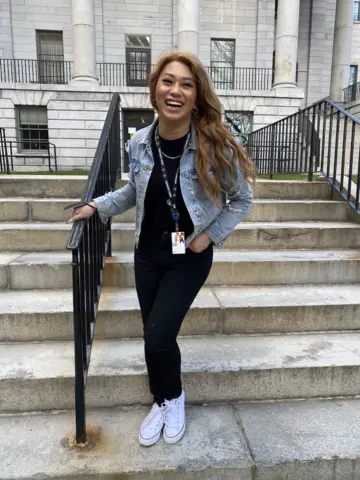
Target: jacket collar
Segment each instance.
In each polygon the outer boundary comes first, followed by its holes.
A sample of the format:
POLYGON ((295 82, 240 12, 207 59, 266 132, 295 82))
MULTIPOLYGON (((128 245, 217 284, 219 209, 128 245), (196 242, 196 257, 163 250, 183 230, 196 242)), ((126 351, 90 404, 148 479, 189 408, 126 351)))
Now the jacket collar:
MULTIPOLYGON (((155 119, 153 123, 149 126, 143 129, 136 140, 137 143, 141 144, 145 144, 151 146, 151 143, 154 132, 158 124, 158 119, 155 119)), ((195 150, 196 150, 196 131, 195 127, 193 123, 191 123, 191 136, 189 144, 189 148, 195 150)))

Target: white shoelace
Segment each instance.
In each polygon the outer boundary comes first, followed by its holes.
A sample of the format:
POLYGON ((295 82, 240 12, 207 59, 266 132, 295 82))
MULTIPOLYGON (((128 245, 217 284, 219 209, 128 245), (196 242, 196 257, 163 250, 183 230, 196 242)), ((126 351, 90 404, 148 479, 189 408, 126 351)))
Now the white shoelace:
POLYGON ((148 427, 156 416, 158 416, 159 412, 159 409, 164 419, 164 414, 162 405, 160 408, 157 404, 158 409, 157 407, 156 409, 155 403, 151 411, 148 416, 145 420, 143 426, 144 428, 148 427))
POLYGON ((178 426, 180 422, 179 413, 179 409, 175 407, 177 407, 177 403, 175 404, 170 404, 171 400, 167 403, 163 403, 161 407, 163 410, 164 420, 167 427, 176 427, 178 426), (174 408, 176 411, 176 417, 175 424, 171 425, 170 426, 169 419, 170 418, 174 419, 174 416, 170 417, 169 413, 173 412, 174 408))

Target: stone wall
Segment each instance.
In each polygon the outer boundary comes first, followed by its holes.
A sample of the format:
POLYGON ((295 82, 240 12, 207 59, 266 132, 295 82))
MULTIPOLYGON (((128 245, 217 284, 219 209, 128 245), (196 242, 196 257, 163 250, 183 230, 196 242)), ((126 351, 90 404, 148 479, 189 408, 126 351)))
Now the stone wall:
MULTIPOLYGON (((15 88, 4 88, 1 93, 0 102, 0 126, 6 129, 7 140, 17 140, 16 107, 24 105, 47 106, 49 139, 56 146, 59 169, 66 170, 77 168, 88 168, 92 162, 111 98, 112 92, 100 87, 90 92, 82 90, 78 86, 60 87, 55 86, 47 89, 42 89, 27 85, 19 85, 15 88)), ((223 111, 247 111, 253 113, 253 130, 258 129, 297 111, 302 101, 303 92, 299 89, 263 92, 252 91, 244 92, 229 91, 225 96, 222 91, 217 92, 223 106, 223 111)), ((120 89, 121 109, 146 109, 151 108, 149 96, 146 88, 135 88, 125 87, 120 89)), ((15 165, 17 170, 47 170, 47 153, 41 156, 36 154, 25 157, 15 155, 15 165)), ((121 123, 120 131, 122 140, 122 115, 120 115, 121 123)))
MULTIPOLYGON (((35 30, 46 30, 63 31, 64 51, 64 60, 72 61, 72 34, 71 11, 71 0, 1 0, 0 7, 1 5, 0 14, 4 4, 4 7, 10 10, 11 14, 13 57, 19 59, 37 59, 36 44, 36 37, 35 30), (10 8, 5 5, 10 3, 10 8)), ((10 31, 10 43, 11 41, 11 29, 10 31)), ((11 54, 8 58, 12 58, 11 54)))
MULTIPOLYGON (((360 22, 357 22, 353 24, 353 32, 352 47, 351 64, 360 66, 360 22)), ((360 82, 360 73, 358 70, 358 77, 357 81, 360 82)))
MULTIPOLYGON (((233 38, 237 40, 236 51, 236 67, 260 67, 271 68, 274 45, 274 18, 275 0, 230 0, 225 2, 216 0, 201 0, 200 47, 200 58, 205 64, 210 64, 210 38, 233 38)), ((159 0, 148 2, 144 0, 95 0, 96 53, 98 62, 108 62, 125 63, 125 36, 128 34, 151 35, 152 55, 153 64, 163 51, 176 46, 177 0, 159 0)), ((63 31, 65 60, 73 61, 72 48, 71 0, 0 0, 0 20, 1 32, 0 53, 3 58, 37 59, 35 29, 63 31)))
POLYGON ((125 36, 128 34, 135 34, 151 36, 152 62, 154 63, 162 52, 164 50, 172 47, 173 24, 172 9, 173 0, 157 0, 152 2, 146 1, 129 0, 125 2, 120 2, 117 0, 103 0, 103 23, 104 45, 104 62, 112 62, 125 63, 125 36))
POLYGON ((11 30, 11 7, 10 0, 0 0, 0 58, 13 58, 13 50, 11 30))
POLYGON ((333 47, 334 29, 336 5, 336 0, 313 0, 312 20, 311 39, 309 51, 309 64, 308 81, 307 104, 311 104, 316 101, 329 95, 330 91, 331 72, 333 47))
POLYGON ((211 38, 236 39, 236 48, 235 67, 260 67, 271 68, 274 40, 274 14, 275 4, 274 0, 249 0, 245 2, 234 0, 223 2, 216 0, 201 0, 200 5, 200 58, 206 65, 210 65, 211 51, 211 38))
MULTIPOLYGON (((0 101, 0 126, 5 128, 7 140, 17 140, 16 107, 26 106, 47 106, 49 142, 53 143, 56 147, 57 160, 60 169, 88 168, 91 164, 110 102, 111 94, 104 92, 87 92, 74 89, 70 91, 51 89, 53 90, 29 89, 27 85, 23 85, 18 89, 3 89, 0 101)), ((40 156, 38 152, 23 157, 22 153, 14 154, 14 163, 16 170, 47 170, 47 151, 40 156)))

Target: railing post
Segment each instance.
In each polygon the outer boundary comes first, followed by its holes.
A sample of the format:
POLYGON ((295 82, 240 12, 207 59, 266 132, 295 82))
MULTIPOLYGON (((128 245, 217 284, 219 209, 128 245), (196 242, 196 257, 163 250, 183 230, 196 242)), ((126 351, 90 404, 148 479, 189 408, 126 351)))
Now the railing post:
POLYGON ((80 274, 79 253, 79 249, 74 249, 72 255, 73 296, 74 322, 75 370, 75 396, 76 418, 76 444, 86 443, 85 397, 85 381, 83 365, 83 351, 82 344, 84 340, 83 333, 79 293, 80 291, 80 274))
POLYGON ((270 166, 270 174, 269 178, 272 179, 273 179, 274 166, 274 157, 275 139, 275 125, 272 125, 271 130, 271 147, 270 166))

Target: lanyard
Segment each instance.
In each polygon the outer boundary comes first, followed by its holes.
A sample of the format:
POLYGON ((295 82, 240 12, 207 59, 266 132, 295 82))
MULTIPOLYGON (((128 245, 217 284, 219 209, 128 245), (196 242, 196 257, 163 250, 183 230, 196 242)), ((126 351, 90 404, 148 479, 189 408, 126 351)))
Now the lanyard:
MULTIPOLYGON (((177 187, 180 167, 177 170, 174 181, 173 190, 172 192, 171 190, 167 174, 160 143, 159 130, 159 126, 157 126, 155 133, 155 141, 159 156, 160 160, 161 168, 164 181, 168 194, 168 199, 166 203, 169 207, 171 211, 172 217, 175 223, 175 227, 176 231, 179 231, 179 223, 180 216, 176 206, 177 187)), ((184 148, 182 155, 186 150, 188 146, 190 139, 190 132, 187 136, 184 148)))

